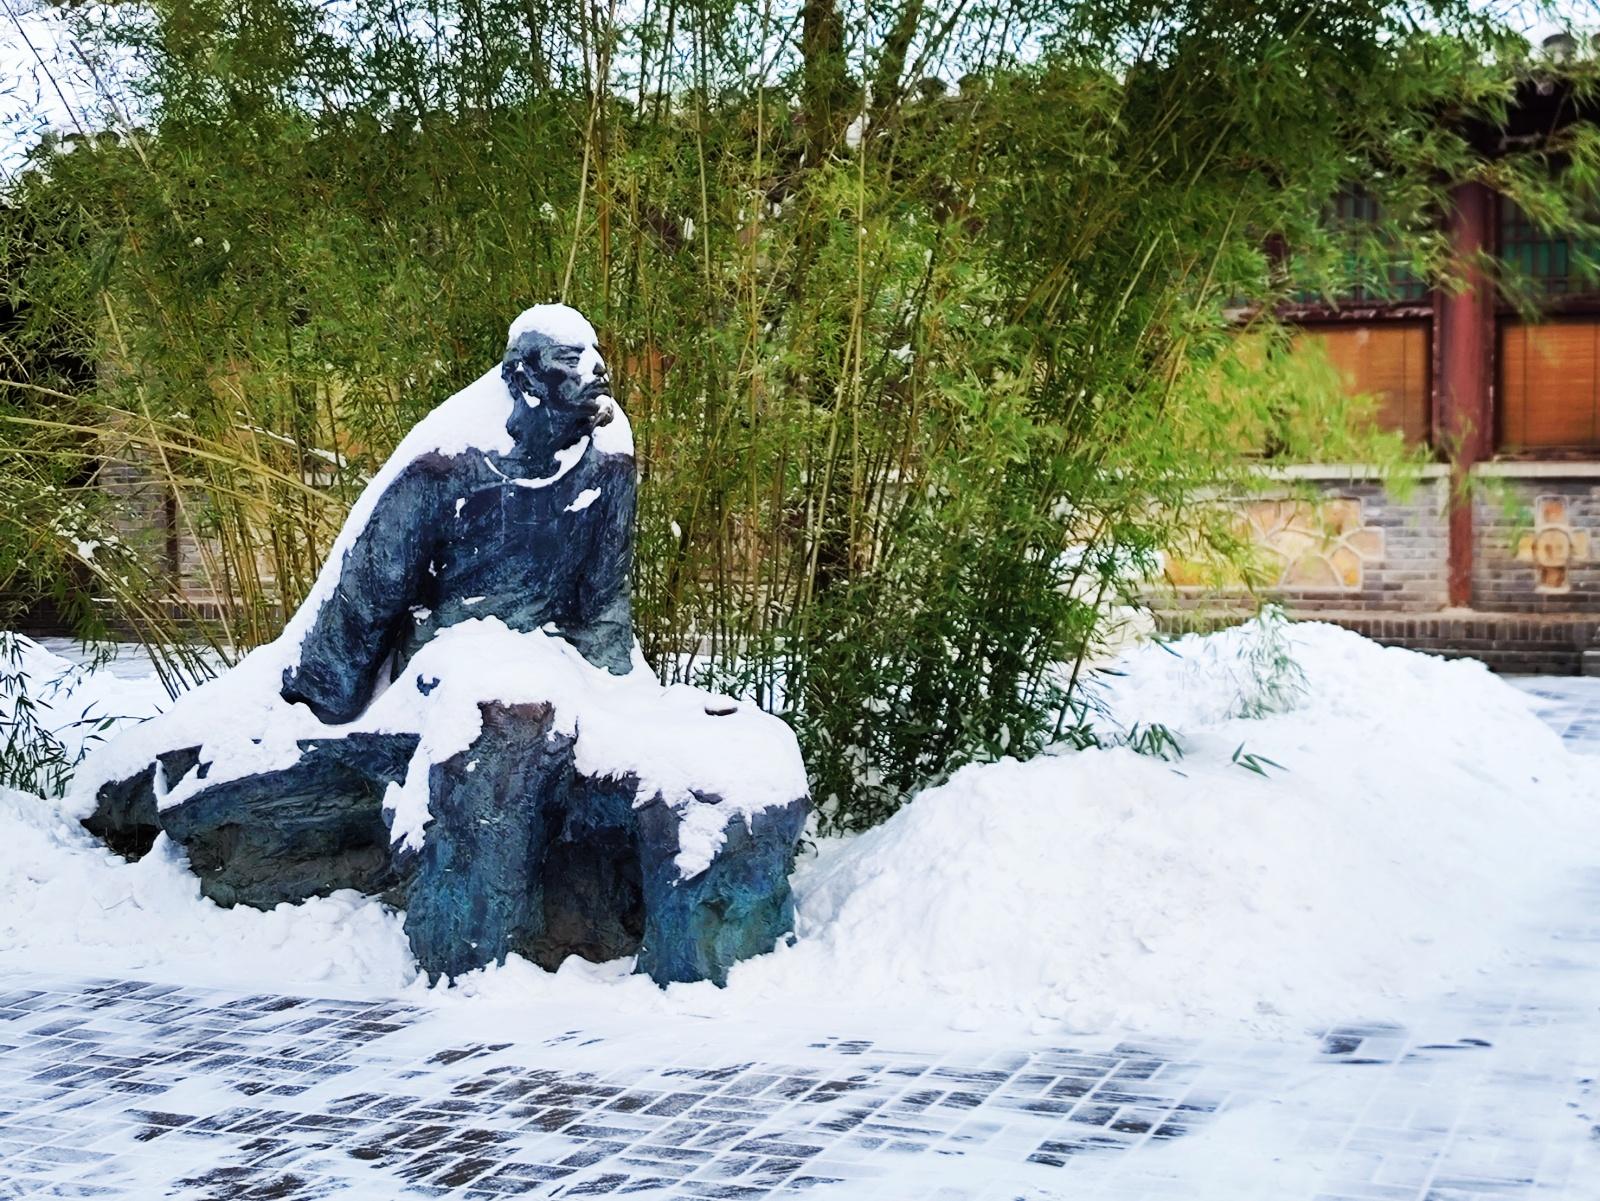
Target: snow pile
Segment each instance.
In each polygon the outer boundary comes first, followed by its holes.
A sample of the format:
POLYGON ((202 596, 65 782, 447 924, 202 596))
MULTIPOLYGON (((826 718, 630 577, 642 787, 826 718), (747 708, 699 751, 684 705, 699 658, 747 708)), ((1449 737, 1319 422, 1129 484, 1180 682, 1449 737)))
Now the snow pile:
POLYGON ((152 977, 178 982, 233 986, 248 980, 264 988, 291 989, 316 985, 386 995, 406 986, 417 975, 398 915, 352 891, 264 913, 242 907, 225 911, 200 895, 199 883, 176 848, 163 835, 146 858, 130 865, 99 844, 52 802, 20 792, 0 790, 0 930, 0 964, 34 970, 152 977))
POLYGON ((721 846, 728 821, 791 803, 807 794, 808 786, 798 746, 790 727, 754 706, 683 684, 663 687, 644 665, 625 676, 614 676, 587 663, 577 649, 556 634, 515 632, 491 618, 462 622, 443 631, 416 654, 403 677, 381 695, 349 729, 419 730, 423 733, 404 784, 391 787, 384 805, 393 812, 391 836, 420 848, 428 819, 429 770, 471 746, 481 731, 480 701, 491 696, 506 704, 548 701, 554 706, 556 732, 574 737, 575 768, 580 775, 597 779, 636 776, 640 801, 659 795, 682 814, 676 866, 685 880, 707 869, 721 846), (695 792, 721 798, 715 805, 697 800, 695 792), (427 694, 406 684, 412 680, 429 687, 427 694), (470 673, 458 669, 465 662, 475 666, 470 673))
POLYGON ((1600 784, 1592 762, 1571 754, 1531 712, 1526 697, 1475 662, 1451 662, 1378 645, 1334 626, 1302 624, 1285 634, 1306 686, 1293 711, 1251 720, 1231 715, 1251 708, 1258 685, 1237 667, 1258 652, 1259 625, 1130 653, 1109 699, 1123 719, 1167 724, 1187 751, 1175 764, 1119 748, 974 767, 920 796, 885 825, 824 856, 799 880, 801 944, 787 955, 737 969, 736 987, 848 979, 856 997, 932 1003, 964 1025, 1025 1022, 1036 1029, 1134 1027, 1174 1033, 1232 1022, 1285 1034, 1325 1021, 1389 1016, 1404 997, 1450 987, 1497 963, 1520 908, 1561 868, 1595 852, 1600 784), (1261 775, 1240 766, 1251 754, 1283 765, 1261 775))
POLYGON ((598 336, 590 323, 576 310, 563 304, 550 303, 535 305, 524 311, 510 324, 507 343, 515 343, 520 336, 527 333, 540 333, 562 345, 591 349, 598 345, 598 336))
MULTIPOLYGON (((1255 719, 1263 691, 1242 664, 1262 657, 1259 626, 1135 650, 1123 658, 1109 700, 1124 721, 1167 724, 1186 750, 1174 763, 1117 748, 972 767, 918 797, 883 827, 855 839, 827 842, 796 876, 799 943, 735 968, 726 991, 704 984, 658 990, 624 962, 596 966, 571 960, 554 975, 517 960, 428 995, 441 1003, 550 1001, 594 1013, 672 1013, 814 1022, 820 1010, 858 1030, 915 1021, 1000 1032, 1065 1033, 1130 1028, 1172 1035, 1245 1029, 1291 1037, 1328 1021, 1381 1020, 1505 965, 1512 929, 1562 873, 1600 847, 1600 760, 1568 753, 1519 691, 1472 662, 1451 662, 1379 646, 1334 626, 1292 625, 1284 635, 1304 675, 1304 691, 1278 690, 1292 708, 1255 719), (1241 767, 1253 755, 1265 776, 1241 767)), ((272 914, 215 910, 165 850, 139 866, 122 865, 39 801, 12 795, 0 808, 0 886, 9 898, 0 926, 0 960, 105 972, 141 963, 147 973, 180 978, 207 968, 196 948, 216 946, 215 972, 276 988, 319 977, 396 988, 412 977, 396 921, 374 902, 342 897, 272 914)), ((606 740, 637 740, 639 756, 675 736, 622 718, 606 740)))
MULTIPOLYGON (((0 788, 0 964, 34 970, 147 976, 221 986, 248 980, 272 988, 320 987, 386 995, 407 986, 417 976, 398 915, 353 891, 266 913, 244 908, 223 910, 204 897, 180 850, 162 836, 145 859, 129 865, 88 834, 60 801, 0 788)), ((19 635, 19 661, 6 670, 26 676, 39 724, 59 737, 69 760, 85 741, 121 731, 136 738, 138 723, 169 705, 167 694, 149 664, 115 662, 91 671, 19 635)), ((0 715, 9 720, 11 698, 0 698, 0 715)))
MULTIPOLYGON (((116 670, 117 664, 107 664, 95 672, 58 655, 28 637, 15 634, 16 658, 0 663, 0 674, 25 678, 35 723, 55 736, 68 763, 74 761, 86 750, 93 750, 119 732, 155 714, 168 705, 168 695, 146 659, 143 671, 132 674, 116 670)), ((11 724, 15 697, 6 689, 0 691, 0 724, 11 724)))

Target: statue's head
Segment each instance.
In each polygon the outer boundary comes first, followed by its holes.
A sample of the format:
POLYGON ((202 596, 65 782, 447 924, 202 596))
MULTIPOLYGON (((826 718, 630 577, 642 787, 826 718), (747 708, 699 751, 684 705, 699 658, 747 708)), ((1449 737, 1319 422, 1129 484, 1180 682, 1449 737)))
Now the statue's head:
POLYGON ((567 447, 613 419, 615 412, 608 372, 599 350, 596 332, 578 311, 564 305, 538 305, 524 312, 511 326, 501 372, 513 399, 513 413, 506 426, 524 450, 543 452, 567 447))

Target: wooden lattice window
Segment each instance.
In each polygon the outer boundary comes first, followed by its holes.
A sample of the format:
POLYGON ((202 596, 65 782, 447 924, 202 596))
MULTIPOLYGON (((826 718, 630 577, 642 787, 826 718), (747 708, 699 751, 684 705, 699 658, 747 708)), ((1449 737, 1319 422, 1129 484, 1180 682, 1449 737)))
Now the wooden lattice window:
POLYGON ((1500 204, 1500 257, 1538 296, 1553 297, 1600 292, 1593 269, 1585 271, 1584 264, 1600 264, 1600 241, 1540 230, 1518 206, 1508 198, 1502 198, 1500 204))
MULTIPOLYGON (((1386 244, 1373 238, 1381 219, 1381 212, 1378 200, 1360 186, 1348 186, 1335 195, 1326 218, 1327 228, 1345 243, 1344 274, 1352 280, 1351 285, 1334 299, 1340 304, 1414 303, 1426 299, 1429 287, 1407 264, 1385 257, 1386 244)), ((1325 298, 1306 290, 1295 295, 1296 302, 1316 305, 1325 298)))
POLYGON ((1499 447, 1511 452, 1546 450, 1600 450, 1600 330, 1600 318, 1534 323, 1502 321, 1500 336, 1499 447))
POLYGON ((1319 345, 1331 365, 1339 372, 1348 395, 1373 395, 1379 402, 1373 419, 1380 428, 1401 433, 1409 445, 1426 445, 1430 430, 1430 335, 1427 323, 1406 321, 1363 324, 1338 324, 1307 328, 1297 335, 1297 340, 1319 345))

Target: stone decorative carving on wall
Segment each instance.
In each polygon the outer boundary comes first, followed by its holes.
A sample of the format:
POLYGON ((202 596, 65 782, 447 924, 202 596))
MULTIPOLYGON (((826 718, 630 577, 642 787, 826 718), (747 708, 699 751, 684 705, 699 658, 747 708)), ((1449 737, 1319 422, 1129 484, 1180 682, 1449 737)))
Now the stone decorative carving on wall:
POLYGON ((1270 589, 1360 591, 1365 565, 1383 558, 1384 531, 1364 525, 1362 502, 1357 498, 1341 497, 1317 503, 1296 499, 1276 499, 1251 502, 1245 514, 1254 541, 1260 546, 1268 568, 1270 589))
MULTIPOLYGON (((1320 501, 1281 497, 1244 502, 1240 511, 1240 534, 1257 547, 1262 587, 1268 590, 1311 592, 1357 592, 1362 588, 1366 566, 1380 562, 1386 549, 1384 531, 1364 524, 1363 503, 1358 497, 1335 497, 1320 501)), ((1167 575, 1176 586, 1199 586, 1209 582, 1201 565, 1169 560, 1167 575)))
POLYGON ((1574 528, 1569 519, 1566 497, 1558 495, 1541 495, 1534 500, 1534 529, 1519 538, 1516 556, 1519 561, 1531 564, 1535 569, 1537 590, 1541 592, 1564 592, 1570 589, 1569 569, 1575 563, 1588 562, 1590 553, 1590 539, 1588 533, 1574 528))

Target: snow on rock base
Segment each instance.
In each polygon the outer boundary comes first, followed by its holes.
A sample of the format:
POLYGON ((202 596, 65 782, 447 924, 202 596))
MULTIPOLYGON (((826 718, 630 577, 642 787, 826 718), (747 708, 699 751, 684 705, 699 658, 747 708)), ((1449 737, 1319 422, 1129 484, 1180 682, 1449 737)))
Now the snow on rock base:
POLYGON ((53 801, 18 792, 0 791, 0 892, 7 898, 0 910, 0 963, 14 970, 130 977, 225 987, 241 985, 274 990, 312 989, 363 995, 390 995, 416 980, 415 968, 397 915, 377 902, 348 891, 264 912, 244 908, 224 910, 204 897, 180 849, 163 837, 141 861, 129 864, 96 842, 53 801))
POLYGON ((659 983, 724 979, 732 962, 769 951, 794 925, 789 875, 808 806, 804 773, 793 734, 783 722, 755 708, 687 687, 662 688, 646 669, 616 677, 590 664, 568 641, 540 632, 519 632, 492 618, 459 623, 438 634, 358 719, 333 727, 269 691, 274 659, 262 653, 187 696, 165 715, 124 735, 88 764, 79 792, 94 788, 85 825, 122 853, 139 856, 159 834, 182 845, 211 900, 265 909, 344 889, 379 895, 406 909, 405 930, 428 977, 455 977, 518 953, 554 969, 571 953, 599 961, 638 954, 638 968, 659 983))

